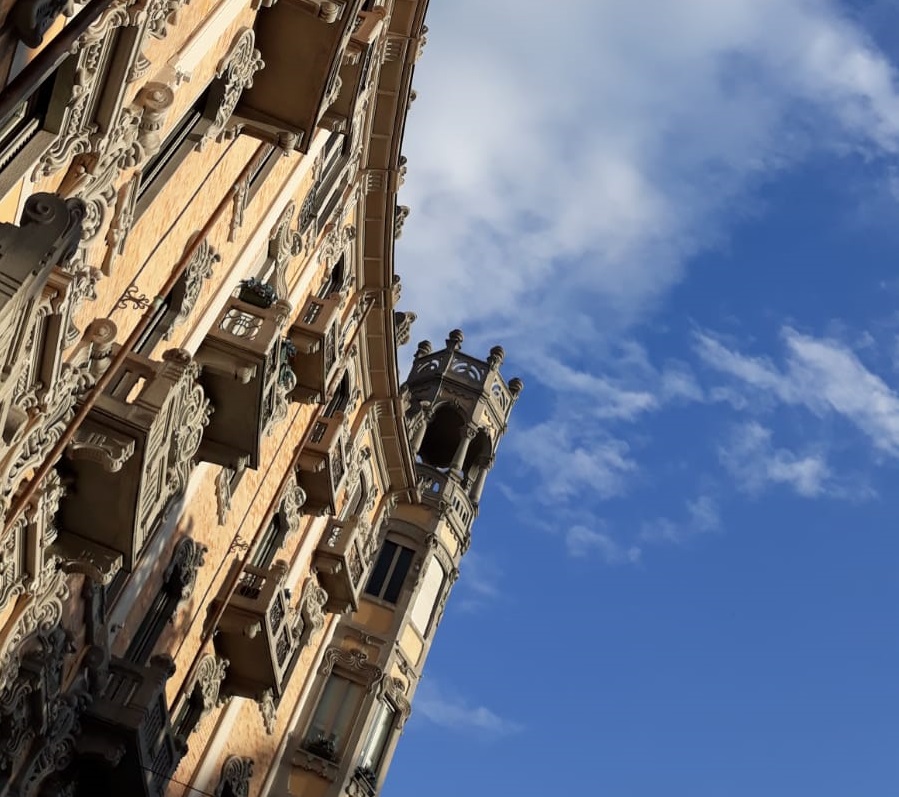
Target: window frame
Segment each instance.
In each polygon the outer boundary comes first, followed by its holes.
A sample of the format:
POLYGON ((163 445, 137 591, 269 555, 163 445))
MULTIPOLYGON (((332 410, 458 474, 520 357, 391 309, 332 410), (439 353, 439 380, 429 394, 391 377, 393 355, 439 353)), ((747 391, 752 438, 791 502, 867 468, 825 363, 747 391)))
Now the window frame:
POLYGON ((388 538, 382 543, 363 592, 363 597, 376 600, 392 606, 398 605, 407 581, 416 553, 415 549, 411 548, 392 538, 388 538), (381 574, 380 570, 384 559, 391 545, 394 549, 389 555, 389 561, 381 574), (380 579, 379 583, 375 584, 376 577, 380 579), (395 597, 389 597, 395 593, 395 597))

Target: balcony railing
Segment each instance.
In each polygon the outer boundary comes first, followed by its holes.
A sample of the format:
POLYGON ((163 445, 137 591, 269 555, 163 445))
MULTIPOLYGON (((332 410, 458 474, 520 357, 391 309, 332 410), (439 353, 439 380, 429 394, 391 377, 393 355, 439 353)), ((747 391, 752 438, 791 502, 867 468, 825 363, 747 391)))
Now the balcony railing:
POLYGON ((177 766, 186 751, 186 745, 173 735, 165 691, 166 680, 176 671, 170 657, 159 656, 153 658, 148 666, 141 666, 114 657, 109 664, 109 676, 101 695, 89 704, 81 720, 82 732, 78 740, 79 772, 97 794, 125 794, 137 797, 162 797, 177 766))
POLYGON ((244 457, 251 468, 258 467, 261 443, 268 426, 286 413, 286 395, 293 387, 293 377, 287 361, 290 352, 280 334, 290 313, 290 305, 243 289, 240 295, 230 298, 196 354, 203 367, 200 379, 214 407, 212 418, 203 436, 200 452, 201 459, 229 467, 236 467, 244 457))
POLYGON ((217 653, 230 661, 223 689, 230 694, 259 699, 266 690, 271 690, 276 697, 281 695, 299 639, 294 616, 289 604, 289 593, 281 586, 287 569, 283 563, 276 563, 269 568, 246 566, 223 614, 215 639, 217 653))
POLYGON ((448 474, 440 470, 418 462, 416 466, 418 477, 418 487, 423 501, 436 507, 443 506, 447 507, 447 517, 459 530, 465 530, 474 517, 474 510, 470 499, 467 493, 455 478, 451 478, 448 474))
POLYGON ((367 564, 364 557, 364 549, 357 521, 353 519, 341 521, 335 519, 328 524, 313 555, 313 566, 323 587, 329 596, 324 608, 327 612, 343 613, 356 610, 363 585, 363 577, 367 564))
POLYGON ((313 426, 309 440, 300 457, 297 479, 307 496, 305 507, 310 512, 322 514, 334 514, 336 510, 337 497, 346 477, 346 448, 343 413, 337 412, 332 417, 319 419, 313 426))
POLYGON ((100 396, 67 449, 67 469, 75 475, 75 489, 68 490, 61 504, 61 544, 68 549, 91 548, 109 551, 112 558, 121 553, 125 569, 133 568, 146 541, 169 502, 185 488, 208 416, 208 403, 197 380, 198 366, 184 350, 169 350, 158 363, 130 353, 119 375, 113 380, 108 390, 100 396))
POLYGON ((329 386, 333 383, 340 345, 340 309, 343 297, 337 294, 324 299, 310 297, 290 331, 289 338, 296 349, 291 365, 297 384, 290 396, 294 400, 312 403, 324 403, 327 399, 329 386))

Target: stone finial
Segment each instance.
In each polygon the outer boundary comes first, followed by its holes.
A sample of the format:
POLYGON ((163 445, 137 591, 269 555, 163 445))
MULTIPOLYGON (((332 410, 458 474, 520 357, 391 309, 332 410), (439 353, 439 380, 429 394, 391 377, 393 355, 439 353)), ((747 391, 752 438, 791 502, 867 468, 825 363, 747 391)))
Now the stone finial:
POLYGON ((427 340, 424 340, 419 343, 416 351, 414 355, 416 359, 429 355, 433 351, 431 342, 427 340))
POLYGON ((446 341, 446 347, 454 351, 458 351, 461 347, 464 337, 462 331, 458 329, 454 329, 450 331, 446 341))
POLYGON ((504 348, 498 345, 491 348, 487 361, 490 368, 494 370, 498 369, 504 360, 505 355, 504 348))
POLYGON ((513 399, 517 399, 523 388, 524 384, 522 380, 518 377, 514 377, 509 381, 508 386, 513 399))

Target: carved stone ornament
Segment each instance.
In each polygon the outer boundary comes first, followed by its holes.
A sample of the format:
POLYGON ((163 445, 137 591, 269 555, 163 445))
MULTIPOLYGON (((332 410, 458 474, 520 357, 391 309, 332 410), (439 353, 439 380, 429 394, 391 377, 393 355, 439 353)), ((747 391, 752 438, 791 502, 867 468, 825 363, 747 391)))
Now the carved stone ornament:
POLYGON ((417 315, 413 312, 394 312, 394 318, 396 334, 396 344, 398 348, 409 343, 411 339, 411 330, 413 323, 417 320, 417 315))
POLYGON ((397 241, 401 237, 404 224, 410 213, 410 207, 402 205, 397 205, 395 209, 394 226, 394 236, 397 241))
POLYGON ((181 600, 187 600, 191 595, 195 586, 198 569, 204 564, 204 556, 208 549, 205 545, 199 544, 189 537, 184 537, 177 543, 173 552, 171 561, 166 570, 164 580, 170 590, 179 593, 181 600))
POLYGON ((328 594, 320 585, 313 575, 305 583, 300 599, 298 610, 302 625, 299 637, 301 646, 307 645, 313 636, 320 632, 324 625, 325 619, 324 607, 328 600, 328 594))
POLYGON ((220 689, 226 674, 229 661, 214 654, 209 654, 203 657, 198 665, 195 678, 195 690, 199 690, 202 702, 202 711, 204 716, 210 712, 220 704, 220 689))
POLYGON ((182 369, 176 392, 174 390, 173 425, 175 430, 167 464, 166 486, 169 496, 177 495, 186 489, 190 474, 195 464, 194 459, 201 443, 204 427, 208 424, 211 411, 210 404, 197 380, 200 366, 182 349, 172 349, 163 353, 163 360, 168 364, 176 365, 182 369))
POLYGON ((10 793, 20 795, 59 794, 62 781, 58 774, 74 760, 76 740, 80 733, 79 718, 89 701, 85 679, 79 674, 66 693, 62 691, 65 656, 73 651, 70 636, 61 628, 57 626, 39 630, 21 646, 23 650, 15 678, 0 693, 0 726, 4 731, 0 737, 0 770, 15 772, 10 793))
POLYGON ((216 80, 210 88, 210 98, 208 108, 215 109, 214 115, 203 132, 199 145, 202 148, 208 140, 221 137, 227 133, 236 134, 240 129, 225 131, 244 90, 252 86, 255 73, 264 66, 260 51, 255 48, 255 32, 250 28, 243 28, 236 36, 227 55, 220 63, 216 72, 216 80))
POLYGON ((248 797, 250 790, 250 783, 253 773, 253 759, 246 757, 229 756, 223 765, 219 782, 213 793, 214 797, 223 797, 227 795, 231 797, 248 797))
POLYGON ((221 261, 221 256, 205 238, 199 245, 187 265, 184 273, 174 293, 173 300, 177 303, 178 313, 171 325, 164 335, 164 339, 169 340, 172 336, 175 328, 185 322, 194 308, 201 292, 204 281, 212 277, 215 264, 221 261))
POLYGON ((223 467, 219 472, 215 480, 216 488, 217 520, 220 526, 225 525, 229 511, 230 513, 232 495, 231 492, 231 482, 236 472, 233 468, 223 467))
POLYGON ((405 685, 401 679, 393 677, 387 676, 382 680, 381 687, 381 697, 387 699, 397 708, 399 717, 397 725, 400 730, 411 714, 412 706, 405 693, 405 685))
POLYGON ((296 207, 295 202, 289 201, 271 233, 268 250, 268 255, 274 264, 274 286, 278 296, 288 296, 289 290, 286 279, 286 271, 291 258, 298 256, 303 250, 303 237, 297 230, 290 230, 296 207))
POLYGON ((188 0, 139 0, 129 8, 129 15, 133 24, 138 25, 140 32, 138 36, 136 49, 137 53, 133 63, 127 73, 127 82, 133 82, 146 75, 151 66, 149 59, 144 55, 143 51, 147 37, 159 39, 165 38, 170 27, 177 23, 177 14, 181 6, 187 4, 188 0))
POLYGON ((346 672, 360 676, 370 691, 375 688, 383 676, 383 671, 380 667, 368 662, 367 654, 361 650, 347 650, 332 647, 325 653, 320 671, 322 675, 328 676, 336 666, 346 672))
POLYGON ((300 527, 303 507, 307 499, 306 491, 293 479, 285 491, 280 510, 283 524, 285 539, 296 533, 300 527))
POLYGON ((258 705, 261 715, 264 727, 267 735, 274 735, 277 721, 277 706, 272 689, 266 689, 259 700, 258 705))
POLYGON ((31 637, 47 632, 59 626, 63 615, 63 603, 69 596, 66 577, 58 568, 55 560, 51 559, 45 565, 35 582, 32 594, 18 599, 24 603, 24 608, 11 624, 5 637, 0 644, 0 691, 4 690, 14 681, 19 668, 24 646, 31 637))
POLYGON ((115 327, 111 322, 95 321, 89 327, 82 342, 65 364, 61 365, 55 378, 42 397, 42 413, 30 413, 27 419, 11 436, 5 450, 0 449, 0 506, 5 511, 11 498, 25 477, 41 464, 72 418, 77 400, 94 384, 96 377, 92 359, 95 347, 102 350, 110 343, 115 334, 115 327))

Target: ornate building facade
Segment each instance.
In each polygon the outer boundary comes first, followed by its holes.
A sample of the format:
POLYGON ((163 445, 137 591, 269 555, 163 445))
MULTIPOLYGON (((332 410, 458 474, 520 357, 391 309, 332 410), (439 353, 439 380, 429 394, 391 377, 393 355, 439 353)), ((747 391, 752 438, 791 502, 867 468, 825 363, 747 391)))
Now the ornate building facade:
POLYGON ((470 536, 487 475, 522 384, 501 377, 502 348, 478 358, 462 352, 462 334, 454 329, 441 349, 420 343, 405 383, 398 378, 397 347, 408 341, 414 314, 401 311, 392 250, 409 209, 396 205, 406 166, 400 151, 414 65, 425 43, 424 0, 0 0, 0 432, 0 797, 185 796, 373 797, 380 789, 470 536))

